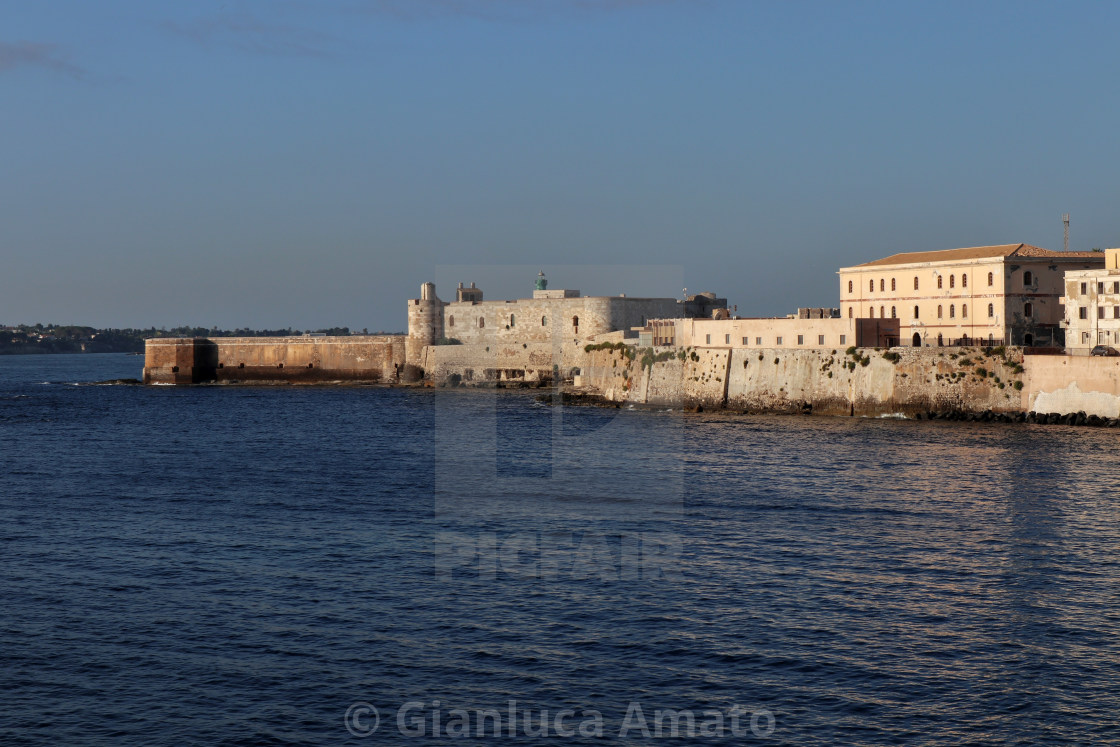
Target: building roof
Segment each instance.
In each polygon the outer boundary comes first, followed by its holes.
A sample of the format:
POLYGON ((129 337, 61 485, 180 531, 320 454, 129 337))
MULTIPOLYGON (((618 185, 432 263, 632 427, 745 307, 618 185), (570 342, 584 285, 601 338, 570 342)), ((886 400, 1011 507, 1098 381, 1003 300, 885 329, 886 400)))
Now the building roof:
POLYGON ((1101 258, 1103 262, 1104 255, 1099 252, 1058 252, 1026 244, 1012 244, 919 252, 900 253, 884 258, 861 264, 855 267, 867 267, 949 261, 958 261, 978 259, 993 259, 1017 257, 1032 258, 1067 258, 1072 259, 1101 258))

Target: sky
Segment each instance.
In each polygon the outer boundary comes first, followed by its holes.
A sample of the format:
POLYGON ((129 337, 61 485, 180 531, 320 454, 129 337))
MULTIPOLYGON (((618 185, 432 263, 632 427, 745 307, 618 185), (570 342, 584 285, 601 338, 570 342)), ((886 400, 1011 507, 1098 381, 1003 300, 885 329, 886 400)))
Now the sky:
POLYGON ((446 300, 458 280, 477 283, 490 299, 526 297, 540 268, 553 288, 578 288, 585 293, 669 297, 711 289, 747 315, 769 316, 838 303, 837 268, 901 252, 1020 242, 1062 249, 1062 213, 1071 213, 1071 249, 1120 246, 1116 166, 1120 161, 1120 82, 1114 41, 1120 3, 968 2, 758 2, 730 0, 198 0, 186 3, 115 0, 0 1, 0 324, 47 322, 120 327, 179 326, 405 329, 406 303, 430 279, 446 300))

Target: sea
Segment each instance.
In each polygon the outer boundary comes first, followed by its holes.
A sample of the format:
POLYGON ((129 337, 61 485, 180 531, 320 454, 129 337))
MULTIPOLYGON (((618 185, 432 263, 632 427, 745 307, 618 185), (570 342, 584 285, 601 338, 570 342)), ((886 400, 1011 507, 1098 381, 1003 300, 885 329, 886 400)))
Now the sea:
POLYGON ((0 356, 0 744, 162 745, 479 744, 1047 745, 1120 743, 1120 466, 1115 431, 1076 427, 700 413, 560 406, 550 390, 515 391, 336 387, 152 387, 98 382, 141 376, 142 357, 125 355, 0 356))

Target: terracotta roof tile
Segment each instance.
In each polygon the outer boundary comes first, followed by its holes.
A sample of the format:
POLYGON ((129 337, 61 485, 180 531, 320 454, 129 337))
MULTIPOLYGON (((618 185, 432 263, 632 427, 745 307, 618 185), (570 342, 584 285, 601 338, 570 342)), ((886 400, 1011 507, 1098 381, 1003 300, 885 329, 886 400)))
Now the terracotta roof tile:
POLYGON ((990 258, 994 259, 1015 256, 1039 258, 1100 258, 1103 263, 1104 255, 1099 252, 1058 252, 1022 243, 956 249, 901 253, 855 266, 865 267, 931 262, 955 261, 990 258))

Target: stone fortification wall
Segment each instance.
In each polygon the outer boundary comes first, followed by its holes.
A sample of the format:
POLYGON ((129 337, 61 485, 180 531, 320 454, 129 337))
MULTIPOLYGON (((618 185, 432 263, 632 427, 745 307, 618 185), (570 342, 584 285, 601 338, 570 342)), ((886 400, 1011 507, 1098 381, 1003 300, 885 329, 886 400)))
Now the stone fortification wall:
POLYGON ((405 361, 405 337, 397 335, 379 336, 364 335, 327 337, 225 338, 150 339, 146 341, 144 382, 152 384, 243 383, 324 383, 338 381, 367 382, 386 382, 395 380, 405 361))
POLYGON ((1025 407, 1030 412, 1067 414, 1081 412, 1108 418, 1120 418, 1120 357, 1106 357, 1034 355, 1026 357, 1025 407))
POLYGON ((1009 349, 1006 357, 985 354, 978 349, 955 349, 951 351, 859 349, 850 354, 843 350, 734 349, 664 349, 659 354, 611 349, 590 352, 580 381, 612 401, 671 407, 723 407, 751 411, 870 415, 893 414, 915 415, 930 412, 1022 412, 1024 391, 1015 387, 1024 377, 1021 352, 1009 349))

